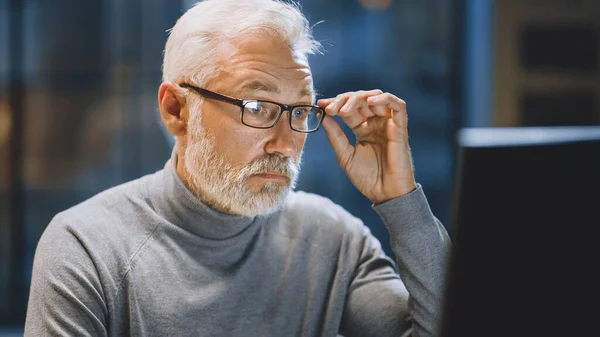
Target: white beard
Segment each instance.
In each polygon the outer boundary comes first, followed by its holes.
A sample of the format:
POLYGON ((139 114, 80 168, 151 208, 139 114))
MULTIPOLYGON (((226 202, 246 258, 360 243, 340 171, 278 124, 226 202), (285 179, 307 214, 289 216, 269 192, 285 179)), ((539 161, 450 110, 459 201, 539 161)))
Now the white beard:
POLYGON ((270 154, 243 167, 238 167, 229 161, 227 157, 217 153, 215 146, 215 136, 203 127, 199 107, 191 105, 189 110, 191 116, 188 122, 188 142, 184 157, 184 167, 189 187, 198 198, 210 207, 214 208, 226 213, 248 216, 268 215, 280 210, 290 191, 295 188, 300 170, 301 152, 295 162, 290 158, 275 154, 270 154), (256 191, 250 190, 246 185, 247 180, 253 175, 270 171, 286 175, 289 179, 290 183, 286 185, 276 182, 266 182, 256 191))

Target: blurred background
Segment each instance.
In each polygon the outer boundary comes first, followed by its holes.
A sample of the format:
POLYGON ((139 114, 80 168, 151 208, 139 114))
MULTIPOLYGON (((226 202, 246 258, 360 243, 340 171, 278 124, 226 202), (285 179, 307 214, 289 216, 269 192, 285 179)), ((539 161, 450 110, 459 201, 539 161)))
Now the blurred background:
MULTIPOLYGON (((173 142, 161 124, 156 105, 156 94, 160 82, 162 53, 169 29, 194 0, 0 0, 0 336, 22 335, 34 251, 40 236, 53 215, 103 190, 161 169, 170 154, 173 142)), ((408 102, 410 138, 418 181, 422 184, 435 215, 448 225, 455 171, 457 130, 464 127, 492 127, 600 125, 600 0, 303 0, 299 1, 312 24, 323 21, 314 27, 314 37, 323 43, 326 53, 310 57, 316 88, 327 98, 349 90, 378 88, 395 94, 408 102)), ((363 219, 391 256, 387 232, 368 201, 353 187, 338 166, 323 131, 308 136, 299 189, 324 195, 363 219)))

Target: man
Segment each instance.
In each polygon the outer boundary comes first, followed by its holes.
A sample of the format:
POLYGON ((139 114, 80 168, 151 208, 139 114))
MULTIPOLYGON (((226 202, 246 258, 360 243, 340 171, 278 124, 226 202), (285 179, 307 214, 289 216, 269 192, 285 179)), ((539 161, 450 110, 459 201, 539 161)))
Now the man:
POLYGON ((376 90, 349 92, 313 103, 315 98, 307 55, 319 47, 312 38, 307 21, 295 6, 272 0, 206 0, 186 12, 171 30, 165 49, 162 83, 157 94, 161 118, 177 143, 163 170, 104 192, 54 217, 41 238, 35 256, 25 335, 112 336, 336 336, 433 336, 439 316, 445 266, 450 243, 444 228, 431 213, 421 187, 415 182, 407 137, 405 103, 396 96, 376 90), (397 264, 384 255, 379 242, 359 220, 326 198, 293 190, 306 137, 322 125, 342 167, 356 187, 371 201, 389 229, 397 264), (334 118, 338 114, 357 136, 356 146, 351 145, 334 118))

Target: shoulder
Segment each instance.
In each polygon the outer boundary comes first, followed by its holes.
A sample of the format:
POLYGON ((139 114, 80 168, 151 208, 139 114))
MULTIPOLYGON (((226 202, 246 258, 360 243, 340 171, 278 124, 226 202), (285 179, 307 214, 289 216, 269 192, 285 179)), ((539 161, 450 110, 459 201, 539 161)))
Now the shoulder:
MULTIPOLYGON (((146 185, 151 183, 153 174, 106 190, 66 210, 55 215, 44 231, 38 243, 36 253, 36 259, 47 259, 52 256, 69 260, 87 261, 94 264, 96 269, 110 274, 119 273, 126 268, 129 259, 142 244, 149 238, 156 226, 147 216, 152 213, 152 206, 148 199, 146 191, 146 185)), ((67 263, 56 259, 55 264, 67 263)))
POLYGON ((100 213, 105 216, 113 214, 116 206, 123 208, 144 202, 147 198, 148 194, 148 185, 153 183, 156 179, 157 175, 162 174, 160 170, 159 172, 152 174, 109 188, 78 204, 62 212, 61 215, 65 217, 77 217, 84 216, 89 219, 88 214, 95 215, 100 215, 100 213))
POLYGON ((46 230, 58 229, 66 226, 78 232, 100 235, 109 235, 120 236, 123 231, 131 231, 136 229, 136 218, 152 210, 152 202, 147 188, 161 172, 157 172, 108 189, 64 211, 57 214, 46 230))

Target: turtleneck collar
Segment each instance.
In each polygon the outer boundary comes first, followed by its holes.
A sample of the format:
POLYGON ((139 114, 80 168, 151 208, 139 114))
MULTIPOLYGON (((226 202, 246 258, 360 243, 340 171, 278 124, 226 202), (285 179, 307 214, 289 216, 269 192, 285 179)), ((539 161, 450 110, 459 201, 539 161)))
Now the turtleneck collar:
POLYGON ((166 163, 163 171, 156 175, 157 190, 161 191, 158 196, 157 211, 170 222, 196 235, 207 239, 216 240, 225 240, 234 237, 243 232, 254 223, 265 221, 270 217, 251 217, 227 214, 211 208, 206 205, 197 198, 186 186, 177 174, 176 170, 177 156, 176 150, 174 149, 170 158, 166 163))

